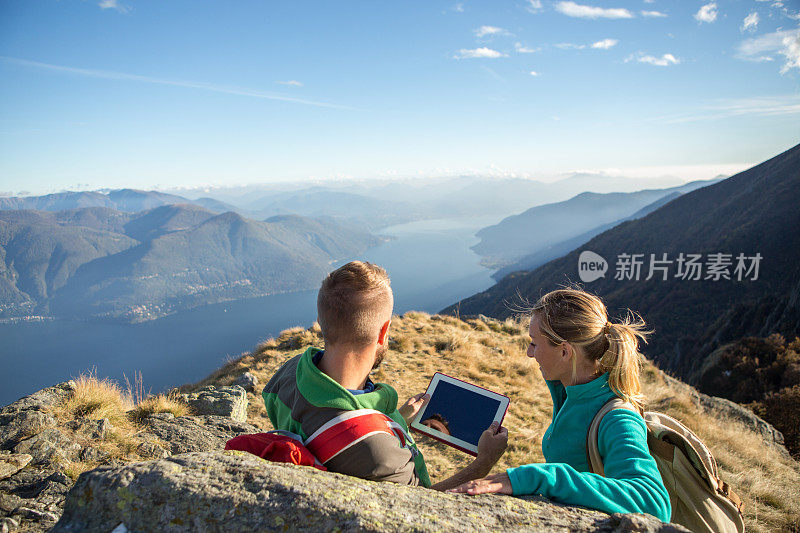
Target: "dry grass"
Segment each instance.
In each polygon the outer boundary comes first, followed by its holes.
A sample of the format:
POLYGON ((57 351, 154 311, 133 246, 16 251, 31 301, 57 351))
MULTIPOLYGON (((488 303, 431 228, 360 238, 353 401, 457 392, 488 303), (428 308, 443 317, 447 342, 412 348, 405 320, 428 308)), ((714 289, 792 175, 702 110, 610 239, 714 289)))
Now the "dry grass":
POLYGON ((125 413, 132 408, 134 404, 130 394, 122 390, 116 382, 107 378, 98 379, 94 370, 79 376, 74 380, 76 387, 72 395, 55 408, 55 415, 62 420, 71 420, 81 418, 96 420, 107 419, 114 425, 119 425, 121 421, 125 419, 125 413))
POLYGON ((162 394, 149 397, 137 404, 131 411, 127 413, 128 417, 134 421, 139 422, 152 414, 159 413, 170 413, 177 417, 184 416, 190 414, 190 409, 188 405, 178 398, 176 394, 171 393, 166 395, 162 394))
MULTIPOLYGON (((534 362, 524 356, 527 343, 526 324, 514 320, 470 319, 463 321, 454 317, 434 316, 418 312, 411 312, 392 320, 389 349, 383 364, 372 375, 372 380, 387 382, 396 388, 402 400, 425 389, 436 370, 479 384, 510 396, 511 402, 504 423, 509 430, 509 448, 495 469, 542 461, 541 440, 551 418, 552 406, 548 391, 534 362)), ((685 391, 674 388, 666 382, 658 369, 648 364, 643 377, 645 391, 652 404, 662 411, 680 419, 706 442, 719 462, 722 475, 745 501, 747 531, 800 531, 800 465, 763 442, 762 438, 735 421, 716 418, 704 412, 685 391)), ((318 327, 308 329, 296 328, 282 332, 278 338, 265 341, 256 350, 228 364, 192 388, 209 384, 228 385, 246 370, 256 375, 263 386, 283 363, 310 345, 321 347, 322 341, 318 327)), ((467 464, 471 460, 469 456, 431 439, 422 437, 418 439, 433 480, 441 479, 467 464)), ((249 394, 248 422, 266 430, 272 430, 259 391, 249 394)))
POLYGON ((171 395, 146 396, 141 385, 141 378, 138 376, 133 386, 129 383, 127 389, 123 390, 116 382, 108 379, 98 379, 93 370, 80 376, 74 380, 76 387, 72 394, 53 408, 52 413, 57 420, 61 430, 70 434, 81 447, 90 446, 95 450, 94 460, 76 461, 63 465, 65 473, 74 480, 82 473, 102 464, 150 459, 140 447, 143 443, 139 421, 149 414, 160 412, 170 412, 177 416, 188 414, 189 407, 171 395), (106 420, 111 424, 102 436, 95 436, 83 431, 70 429, 71 421, 106 420))

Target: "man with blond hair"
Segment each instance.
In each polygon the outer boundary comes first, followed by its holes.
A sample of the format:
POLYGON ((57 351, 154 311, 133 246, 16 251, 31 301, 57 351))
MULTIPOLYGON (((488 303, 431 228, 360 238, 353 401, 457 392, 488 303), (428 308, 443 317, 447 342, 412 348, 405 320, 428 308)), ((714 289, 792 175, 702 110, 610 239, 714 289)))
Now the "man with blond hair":
MULTIPOLYGON (((322 283, 317 300, 318 319, 324 342, 324 351, 311 347, 282 366, 265 387, 263 395, 268 415, 275 429, 291 432, 305 444, 328 470, 371 480, 432 487, 422 454, 409 434, 408 425, 429 398, 422 393, 412 397, 398 409, 398 394, 389 384, 371 382, 369 375, 382 361, 387 350, 388 335, 393 309, 393 295, 385 269, 367 262, 353 261, 330 273, 322 283)), ((434 485, 434 489, 445 490, 486 475, 504 452, 507 444, 507 431, 495 423, 481 435, 477 458, 469 465, 449 478, 434 485)))

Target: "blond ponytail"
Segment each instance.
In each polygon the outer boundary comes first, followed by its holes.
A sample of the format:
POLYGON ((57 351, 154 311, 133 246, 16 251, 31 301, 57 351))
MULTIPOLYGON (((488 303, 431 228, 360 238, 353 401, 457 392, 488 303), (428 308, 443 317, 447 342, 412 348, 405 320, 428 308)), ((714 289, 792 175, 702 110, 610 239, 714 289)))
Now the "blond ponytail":
MULTIPOLYGON (((565 342, 581 349, 588 363, 609 374, 609 385, 615 394, 643 411, 645 398, 642 393, 639 377, 643 360, 638 348, 640 339, 645 342, 651 332, 645 330, 645 321, 631 312, 621 323, 613 323, 608 320, 606 307, 598 297, 579 289, 560 289, 543 295, 528 311, 540 317, 540 329, 551 344, 556 345, 565 342)), ((573 358, 573 379, 576 374, 577 360, 573 358)))
POLYGON ((644 410, 645 398, 641 390, 641 385, 639 377, 643 362, 643 358, 638 349, 639 338, 646 343, 646 336, 651 332, 645 331, 645 322, 640 319, 634 319, 629 315, 624 322, 616 324, 608 322, 605 328, 604 334, 608 341, 608 348, 599 360, 601 370, 609 373, 609 385, 614 392, 623 399, 631 403, 641 411, 644 410))

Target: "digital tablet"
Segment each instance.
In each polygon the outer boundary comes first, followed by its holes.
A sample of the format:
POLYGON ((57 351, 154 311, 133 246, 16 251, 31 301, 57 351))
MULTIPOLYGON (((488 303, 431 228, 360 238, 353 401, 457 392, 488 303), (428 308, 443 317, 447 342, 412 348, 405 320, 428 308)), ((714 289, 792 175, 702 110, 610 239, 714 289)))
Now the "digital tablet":
POLYGON ((477 456, 479 437, 494 422, 502 423, 510 401, 508 397, 438 372, 433 377, 426 391, 430 396, 430 400, 420 411, 410 425, 413 430, 422 433, 472 455, 477 456))

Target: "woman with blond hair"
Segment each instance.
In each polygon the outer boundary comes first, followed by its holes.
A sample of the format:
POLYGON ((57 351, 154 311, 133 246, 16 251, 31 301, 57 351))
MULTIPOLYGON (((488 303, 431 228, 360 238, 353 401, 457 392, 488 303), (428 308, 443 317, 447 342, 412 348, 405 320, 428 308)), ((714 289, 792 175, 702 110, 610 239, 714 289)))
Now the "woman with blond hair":
POLYGON ((605 305, 599 298, 581 290, 563 289, 547 293, 531 308, 530 343, 526 355, 535 359, 550 391, 553 403, 553 417, 541 443, 546 463, 527 464, 460 485, 451 491, 475 495, 484 493, 537 494, 557 502, 588 507, 611 513, 647 513, 667 523, 671 515, 670 500, 654 460, 648 452, 646 425, 641 415, 628 409, 614 409, 603 417, 599 430, 599 450, 604 464, 604 476, 591 473, 587 458, 587 434, 590 423, 601 407, 616 396, 631 403, 642 412, 644 401, 639 379, 642 357, 638 350, 638 337, 645 341, 644 321, 628 318, 618 323, 609 322, 605 305))

